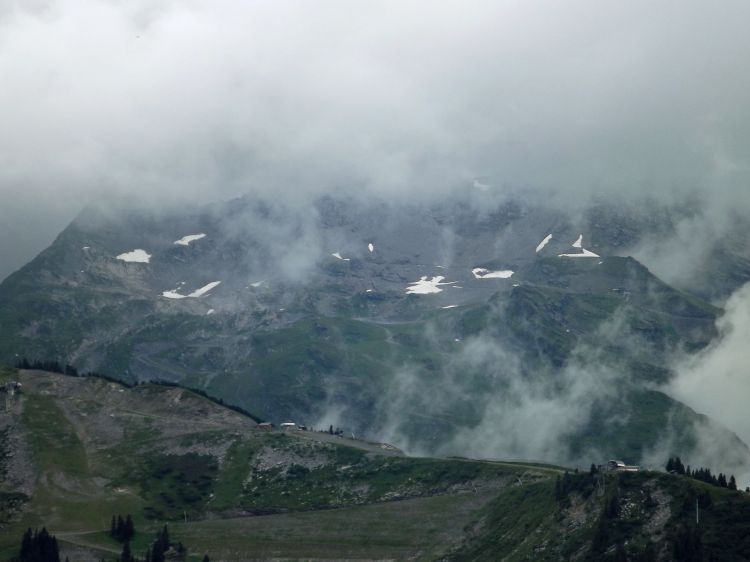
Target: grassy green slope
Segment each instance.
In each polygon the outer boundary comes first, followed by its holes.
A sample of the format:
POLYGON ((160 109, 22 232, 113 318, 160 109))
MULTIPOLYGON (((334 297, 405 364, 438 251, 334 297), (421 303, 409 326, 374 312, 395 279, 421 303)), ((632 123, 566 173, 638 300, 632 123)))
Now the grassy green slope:
MULTIPOLYGON (((414 549, 432 553, 443 551, 459 540, 472 515, 496 490, 513 484, 519 476, 531 480, 547 478, 554 469, 442 459, 410 459, 369 442, 340 439, 311 432, 292 434, 257 430, 254 421, 182 388, 144 385, 131 389, 100 379, 71 377, 33 371, 2 374, 21 381, 24 389, 0 415, 1 427, 21 437, 2 458, 2 465, 22 480, 20 486, 27 491, 17 506, 0 517, 0 561, 14 554, 24 528, 45 525, 58 535, 64 545, 86 547, 106 556, 120 547, 105 534, 112 514, 132 513, 140 533, 133 546, 142 550, 161 521, 172 521, 176 534, 195 550, 236 548, 234 559, 248 559, 236 553, 248 549, 283 550, 289 557, 315 546, 322 555, 345 547, 355 552, 397 557, 414 549), (360 524, 323 539, 346 515, 334 508, 351 508, 365 517, 360 524), (281 540, 273 530, 285 516, 296 522, 288 540, 281 540), (454 510, 463 515, 450 522, 434 514, 436 509, 454 510), (242 527, 258 528, 259 537, 249 540, 242 527), (185 528, 175 524, 186 518, 190 521, 185 528), (310 512, 315 516, 294 515, 310 512)), ((5 475, 0 485, 1 494, 10 494, 18 484, 5 475)))

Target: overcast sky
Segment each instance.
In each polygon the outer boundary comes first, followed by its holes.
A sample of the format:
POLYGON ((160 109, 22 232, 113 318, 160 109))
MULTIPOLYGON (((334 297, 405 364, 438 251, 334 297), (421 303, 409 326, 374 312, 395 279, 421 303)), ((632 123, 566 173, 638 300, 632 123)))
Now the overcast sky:
POLYGON ((370 190, 386 196, 428 197, 468 185, 478 176, 499 190, 506 186, 544 187, 572 197, 615 192, 666 194, 699 189, 713 201, 736 208, 749 204, 750 62, 750 4, 744 0, 719 2, 682 0, 610 2, 602 0, 450 2, 367 1, 77 0, 0 0, 0 279, 45 247, 89 199, 116 194, 211 201, 250 190, 291 198, 333 189, 370 190))

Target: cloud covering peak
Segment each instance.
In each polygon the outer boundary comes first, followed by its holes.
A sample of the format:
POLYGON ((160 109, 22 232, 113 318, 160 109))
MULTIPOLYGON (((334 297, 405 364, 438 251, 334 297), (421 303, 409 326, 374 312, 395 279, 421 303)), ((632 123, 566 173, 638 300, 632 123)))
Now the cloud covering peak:
MULTIPOLYGON (((344 1, 241 3, 218 0, 175 0, 160 3, 83 0, 42 0, 0 4, 0 123, 0 192, 5 200, 5 238, 19 238, 18 209, 32 207, 39 222, 60 226, 91 197, 121 195, 209 200, 256 190, 289 199, 334 190, 372 191, 385 196, 431 197, 456 188, 471 188, 476 178, 491 188, 532 187, 580 197, 624 191, 652 195, 702 191, 723 204, 747 203, 749 109, 745 101, 750 73, 750 38, 744 29, 750 10, 746 2, 729 0, 720 9, 708 2, 621 3, 580 0, 569 2, 348 2, 344 1)), ((2 246, 0 253, 12 257, 12 247, 2 246)))

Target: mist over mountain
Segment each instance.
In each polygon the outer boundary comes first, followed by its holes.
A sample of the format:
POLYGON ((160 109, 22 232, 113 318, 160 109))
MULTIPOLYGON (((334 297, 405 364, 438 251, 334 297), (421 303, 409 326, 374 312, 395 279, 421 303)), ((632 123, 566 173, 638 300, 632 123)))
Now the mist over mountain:
POLYGON ((221 203, 154 208, 134 201, 86 208, 45 252, 0 284, 0 357, 8 364, 21 358, 52 359, 133 382, 163 379, 195 387, 277 422, 290 419, 316 427, 335 426, 372 439, 387 440, 412 453, 465 455, 585 463, 614 455, 659 465, 663 451, 682 451, 699 463, 720 457, 744 482, 750 452, 742 440, 750 436, 731 416, 710 416, 693 387, 712 384, 710 371, 684 366, 717 354, 738 354, 725 329, 744 296, 743 256, 719 239, 715 250, 695 252, 693 269, 712 272, 710 277, 692 276, 673 287, 630 254, 659 255, 660 243, 674 244, 685 220, 701 220, 695 205, 644 205, 640 208, 599 203, 570 212, 526 191, 508 195, 478 186, 430 205, 361 197, 323 196, 304 206, 251 195, 221 203), (727 259, 712 259, 720 250, 727 259))
POLYGON ((346 2, 326 1, 309 5, 187 1, 118 3, 71 0, 4 3, 0 10, 0 74, 3 78, 0 106, 2 164, 0 168, 0 277, 5 277, 46 247, 85 204, 121 197, 149 197, 153 206, 189 200, 203 204, 252 192, 288 204, 327 194, 364 192, 384 198, 435 202, 456 190, 470 190, 475 182, 503 191, 528 187, 541 190, 568 210, 588 205, 593 197, 676 202, 697 193, 701 219, 684 221, 678 243, 659 260, 682 255, 684 245, 710 248, 737 216, 748 216, 747 135, 748 38, 744 28, 749 9, 743 1, 724 2, 721 10, 698 0, 657 6, 647 2, 621 4, 580 0, 570 3, 472 2, 414 3, 366 2, 354 10, 346 2))
POLYGON ((139 557, 156 531, 150 559, 257 560, 335 559, 504 560, 750 560, 750 366, 750 104, 750 6, 747 2, 571 0, 567 2, 338 0, 251 2, 223 0, 0 0, 0 559, 25 555, 39 536, 57 535, 63 558, 82 562, 139 557), (119 543, 115 514, 134 542, 119 543))

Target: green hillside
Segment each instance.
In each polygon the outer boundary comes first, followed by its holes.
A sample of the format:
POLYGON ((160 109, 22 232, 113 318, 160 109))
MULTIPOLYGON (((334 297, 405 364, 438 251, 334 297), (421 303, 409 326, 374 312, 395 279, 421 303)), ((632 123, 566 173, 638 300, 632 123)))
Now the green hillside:
POLYGON ((4 370, 0 382, 19 381, 23 386, 0 414, 1 451, 0 458, 0 561, 16 555, 25 528, 46 526, 59 540, 62 552, 73 561, 115 559, 122 546, 107 533, 112 514, 133 514, 136 530, 132 545, 136 554, 143 553, 163 524, 168 523, 172 540, 184 543, 186 560, 200 560, 205 552, 214 560, 502 560, 744 560, 749 555, 750 501, 746 495, 682 477, 652 472, 612 475, 573 474, 560 467, 462 459, 411 458, 388 446, 310 431, 259 430, 254 420, 183 388, 149 384, 128 388, 99 378, 78 378, 43 372, 4 370), (674 558, 686 545, 696 550, 698 558, 674 558), (700 525, 694 529, 696 499, 700 510, 700 525))

